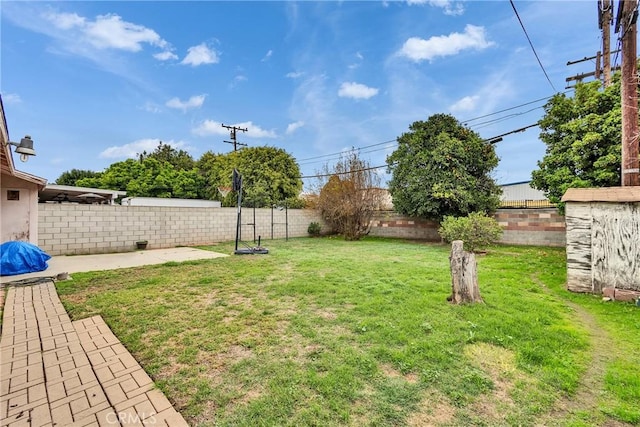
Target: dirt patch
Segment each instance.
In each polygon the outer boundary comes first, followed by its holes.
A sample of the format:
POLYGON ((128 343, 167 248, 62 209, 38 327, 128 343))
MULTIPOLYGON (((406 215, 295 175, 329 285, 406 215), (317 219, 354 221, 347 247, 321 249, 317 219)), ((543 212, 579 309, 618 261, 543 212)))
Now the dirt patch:
POLYGON ((439 426, 440 425, 451 425, 455 418, 456 409, 450 403, 446 397, 436 390, 426 390, 425 397, 418 406, 418 409, 409 416, 406 421, 407 426, 412 427, 439 426))
POLYGON ((197 299, 196 306, 205 308, 210 306, 219 301, 219 292, 215 290, 197 299))
MULTIPOLYGON (((540 425, 557 424, 558 420, 580 412, 588 412, 592 414, 599 414, 599 402, 604 390, 604 378, 611 351, 615 347, 607 332, 598 325, 594 317, 582 307, 565 299, 561 299, 572 311, 576 322, 586 329, 590 336, 591 352, 591 357, 587 365, 587 370, 582 376, 578 389, 575 395, 571 397, 565 397, 555 402, 553 410, 539 419, 540 425)), ((615 427, 629 425, 608 418, 601 425, 608 427, 615 427)), ((546 294, 551 294, 550 290, 536 277, 533 277, 534 282, 538 284, 546 294)))
POLYGON ((382 364, 380 367, 381 372, 388 378, 401 378, 411 384, 416 384, 419 380, 419 376, 416 374, 411 372, 406 374, 404 374, 389 364, 382 364))
MULTIPOLYGON (((604 378, 607 363, 613 347, 613 343, 606 332, 598 326, 596 320, 585 310, 575 303, 565 300, 564 303, 570 307, 578 321, 589 333, 591 345, 591 358, 588 363, 587 368, 581 379, 577 392, 574 396, 560 399, 554 404, 554 410, 543 418, 550 420, 559 419, 578 412, 586 411, 592 413, 598 413, 599 397, 604 389, 604 378)), ((614 423, 608 422, 607 426, 627 425, 622 423, 614 423)))
POLYGON ((510 394, 515 385, 515 381, 523 378, 524 374, 518 372, 516 365, 516 358, 514 353, 507 349, 487 343, 476 343, 465 347, 464 352, 473 365, 483 370, 492 380, 494 387, 492 392, 479 396, 471 405, 471 412, 475 414, 481 414, 481 418, 492 424, 502 424, 506 422, 503 414, 512 413, 516 406, 510 394))
POLYGON ((320 310, 316 311, 317 316, 324 320, 334 320, 337 318, 337 314, 334 312, 328 309, 324 309, 320 310))

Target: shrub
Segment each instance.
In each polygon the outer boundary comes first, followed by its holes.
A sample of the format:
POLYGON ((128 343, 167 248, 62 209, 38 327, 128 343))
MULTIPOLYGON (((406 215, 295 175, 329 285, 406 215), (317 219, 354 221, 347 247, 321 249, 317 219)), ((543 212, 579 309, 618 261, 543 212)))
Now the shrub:
POLYGON ((309 235, 312 236, 316 237, 320 235, 321 231, 321 227, 319 223, 317 222, 311 222, 309 225, 307 230, 309 235))
POLYGON ((445 241, 450 242, 456 240, 460 240, 464 241, 465 250, 476 252, 479 248, 484 247, 499 240, 502 234, 502 229, 498 223, 493 217, 488 217, 484 212, 474 212, 465 217, 445 216, 438 231, 441 236, 445 241))

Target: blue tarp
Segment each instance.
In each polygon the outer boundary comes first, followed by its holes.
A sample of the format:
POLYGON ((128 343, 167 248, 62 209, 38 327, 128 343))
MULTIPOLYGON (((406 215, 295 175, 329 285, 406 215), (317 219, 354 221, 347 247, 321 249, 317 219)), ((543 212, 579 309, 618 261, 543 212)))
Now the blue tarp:
POLYGON ((7 276, 35 272, 46 270, 48 267, 47 261, 52 257, 37 246, 27 242, 19 241, 11 241, 0 244, 0 276, 7 276))

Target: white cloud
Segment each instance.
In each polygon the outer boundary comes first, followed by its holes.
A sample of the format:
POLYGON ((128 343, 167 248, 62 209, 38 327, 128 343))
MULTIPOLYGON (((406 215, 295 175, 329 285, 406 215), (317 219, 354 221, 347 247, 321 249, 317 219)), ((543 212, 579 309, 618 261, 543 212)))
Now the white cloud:
POLYGON ((18 104, 22 102, 22 101, 21 97, 17 94, 11 93, 5 93, 7 94, 2 94, 2 99, 5 104, 18 104))
POLYGON ((285 75, 287 78, 296 79, 300 77, 305 73, 302 72, 290 72, 285 75))
POLYGON ((449 107, 450 111, 454 113, 474 111, 477 106, 480 98, 477 94, 473 96, 466 96, 459 100, 449 107))
POLYGON ((194 66, 193 67, 205 64, 219 63, 219 56, 217 52, 212 48, 203 43, 199 45, 190 47, 186 56, 181 62, 181 64, 194 66))
POLYGON ((355 55, 357 62, 356 62, 352 64, 348 65, 348 68, 352 70, 358 68, 361 64, 364 59, 364 56, 359 52, 358 51, 355 55))
POLYGON ((232 83, 231 82, 231 87, 233 88, 239 83, 247 81, 248 79, 245 75, 241 74, 239 74, 235 76, 232 83))
POLYGON ((291 123, 287 126, 286 133, 287 134, 291 134, 295 132, 298 129, 304 126, 304 122, 302 121, 296 121, 298 122, 291 123))
POLYGON ((262 59, 261 62, 265 62, 271 58, 273 54, 273 50, 269 50, 262 59))
POLYGON ((267 130, 255 125, 251 121, 240 123, 235 125, 243 128, 247 128, 249 130, 245 133, 248 137, 257 138, 275 138, 278 136, 274 130, 267 130))
POLYGON ((199 125, 192 129, 192 133, 199 136, 220 135, 229 135, 229 130, 223 127, 221 122, 217 122, 213 120, 207 119, 200 123, 199 125))
MULTIPOLYGON (((147 138, 134 141, 128 144, 120 146, 113 146, 106 149, 99 154, 100 158, 109 158, 113 159, 128 158, 135 158, 144 151, 151 152, 157 148, 161 140, 154 138, 147 138)), ((176 149, 180 148, 185 150, 185 143, 181 141, 176 142, 172 140, 168 141, 163 141, 164 144, 169 145, 176 149)))
POLYGON ((454 16, 464 14, 464 8, 462 3, 456 2, 449 0, 407 0, 408 5, 423 5, 427 4, 431 6, 436 7, 442 8, 445 14, 454 16))
POLYGON ((44 15, 45 19, 58 29, 64 32, 56 37, 69 43, 70 50, 78 52, 83 50, 78 48, 83 43, 87 44, 94 48, 101 49, 107 49, 122 50, 130 52, 140 52, 143 48, 143 43, 164 49, 165 51, 153 56, 159 60, 174 59, 175 55, 170 52, 171 47, 169 43, 160 37, 158 33, 151 29, 141 25, 125 21, 117 14, 98 15, 93 21, 74 13, 49 13, 44 15))
POLYGON ((85 25, 86 19, 80 16, 75 13, 59 13, 57 14, 53 13, 46 16, 56 27, 64 30, 68 30, 74 27, 81 27, 85 25))
POLYGON ((433 58, 453 55, 467 49, 474 49, 479 50, 487 48, 493 45, 493 42, 487 41, 484 27, 467 24, 464 33, 452 33, 447 36, 434 36, 426 40, 416 37, 409 38, 404 44, 399 54, 417 62, 425 60, 432 60, 433 58))
MULTIPOLYGON (((202 121, 199 125, 192 129, 192 133, 199 136, 207 136, 214 135, 229 136, 229 129, 222 127, 222 123, 209 119, 202 121)), ((272 130, 265 130, 254 124, 250 121, 246 122, 238 123, 229 126, 233 126, 241 128, 247 128, 247 133, 238 132, 238 138, 241 135, 245 135, 252 138, 276 138, 277 134, 272 130)))
POLYGON ((162 111, 158 105, 154 103, 150 102, 146 102, 140 109, 152 113, 158 113, 162 111))
POLYGON ((204 95, 199 95, 191 96, 187 101, 181 101, 179 98, 175 97, 166 102, 165 106, 172 108, 181 110, 185 113, 188 109, 197 108, 202 106, 207 95, 203 94, 204 95))
POLYGON ((161 61, 173 60, 177 60, 178 56, 174 53, 170 51, 163 51, 165 52, 158 53, 153 55, 154 58, 161 61))
POLYGON ((340 87, 338 94, 340 97, 344 97, 356 99, 368 99, 376 95, 379 91, 379 89, 369 87, 365 85, 353 82, 344 82, 340 87))

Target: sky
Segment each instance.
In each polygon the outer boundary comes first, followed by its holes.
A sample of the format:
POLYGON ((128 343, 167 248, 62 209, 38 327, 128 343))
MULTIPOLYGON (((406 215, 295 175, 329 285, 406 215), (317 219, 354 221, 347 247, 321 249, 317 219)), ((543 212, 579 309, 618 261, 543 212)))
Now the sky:
MULTIPOLYGON (((40 2, 3 0, 0 6, 1 41, 0 86, 10 138, 16 142, 25 135, 32 136, 37 155, 24 164, 14 155, 17 169, 53 181, 70 169, 101 171, 113 163, 153 150, 161 141, 198 158, 205 152, 225 153, 233 150, 225 124, 249 129, 238 133, 238 141, 250 147, 269 146, 284 149, 298 161, 303 176, 312 176, 335 163, 342 151, 354 148, 373 167, 385 165, 387 156, 397 147, 396 140, 413 123, 439 113, 451 114, 486 140, 536 123, 544 114, 543 104, 556 92, 566 92, 566 77, 595 70, 594 60, 567 66, 567 62, 595 55, 602 47, 595 0, 513 2, 543 67, 538 62, 509 1, 410 0, 406 1, 137 1, 70 1, 40 2)), ((508 135, 495 145, 500 162, 492 175, 499 184, 528 181, 546 149, 539 139, 539 127, 508 135)), ((383 186, 389 179, 386 168, 378 168, 383 186)))

